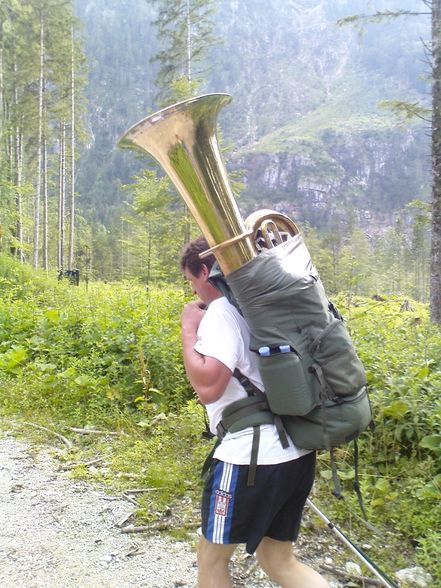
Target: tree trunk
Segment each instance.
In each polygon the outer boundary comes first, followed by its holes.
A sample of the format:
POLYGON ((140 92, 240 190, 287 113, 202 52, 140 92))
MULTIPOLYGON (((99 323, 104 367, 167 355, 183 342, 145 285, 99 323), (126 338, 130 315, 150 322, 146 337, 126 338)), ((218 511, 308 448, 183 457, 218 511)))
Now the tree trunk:
POLYGON ((187 79, 189 83, 189 87, 191 87, 192 75, 192 38, 191 23, 190 0, 187 0, 186 7, 187 32, 187 39, 186 46, 187 44, 186 67, 186 73, 187 79))
POLYGON ((43 125, 43 108, 44 86, 44 23, 43 14, 40 17, 40 64, 39 87, 39 104, 38 117, 39 115, 38 140, 37 173, 36 189, 34 201, 34 244, 33 265, 36 269, 39 264, 39 249, 40 245, 39 241, 40 231, 40 210, 41 194, 42 172, 42 157, 43 125))
MULTIPOLYGON (((23 217, 22 196, 21 192, 23 171, 23 141, 21 130, 17 124, 15 131, 14 158, 14 175, 15 185, 15 190, 16 224, 16 232, 15 236, 18 243, 15 253, 22 263, 24 262, 23 239, 23 217)), ((13 97, 15 108, 18 104, 17 75, 17 60, 14 48, 14 55, 13 70, 14 74, 13 97)))
POLYGON ((57 260, 58 270, 62 272, 64 264, 64 242, 65 238, 64 234, 65 224, 65 123, 61 122, 60 126, 59 153, 59 180, 58 203, 58 239, 57 260))
POLYGON ((22 184, 23 149, 22 142, 22 138, 20 130, 17 127, 16 131, 15 142, 15 202, 17 219, 16 222, 16 235, 15 235, 18 245, 16 251, 16 255, 21 262, 24 262, 23 239, 23 221, 22 198, 21 190, 22 184))
POLYGON ((432 0, 432 127, 432 234, 431 257, 430 293, 430 317, 433 322, 441 324, 441 0, 432 0))
POLYGON ((120 280, 124 280, 125 276, 126 268, 126 261, 125 256, 127 256, 127 268, 128 266, 128 247, 126 247, 124 243, 125 241, 125 222, 123 217, 121 215, 121 221, 120 232, 121 230, 120 239, 121 246, 120 261, 120 280))
POLYGON ((3 97, 4 93, 4 88, 3 65, 3 20, 0 15, 0 137, 2 134, 2 132, 4 117, 3 105, 4 101, 3 97))
POLYGON ((43 269, 47 272, 49 268, 48 257, 48 239, 49 235, 48 212, 48 176, 47 153, 47 147, 46 138, 43 141, 43 269))
POLYGON ((74 30, 72 26, 71 35, 71 155, 71 182, 70 205, 69 247, 68 262, 68 269, 72 271, 74 263, 74 238, 75 216, 75 69, 74 46, 74 30))

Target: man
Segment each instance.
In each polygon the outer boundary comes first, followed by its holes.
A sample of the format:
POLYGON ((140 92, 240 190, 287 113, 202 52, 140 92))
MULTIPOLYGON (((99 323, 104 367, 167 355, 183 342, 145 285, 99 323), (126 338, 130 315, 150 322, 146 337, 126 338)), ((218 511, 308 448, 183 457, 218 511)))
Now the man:
MULTIPOLYGON (((250 486, 248 474, 253 443, 253 427, 226 434, 216 449, 205 483, 202 501, 202 532, 198 546, 198 588, 231 588, 232 583, 228 564, 238 544, 245 543, 248 553, 256 553, 259 564, 270 578, 284 588, 329 588, 327 581, 316 572, 296 559, 292 551, 292 543, 297 537, 303 508, 313 483, 315 466, 315 453, 296 448, 289 439, 288 448, 283 448, 275 424, 265 424, 260 426, 260 438, 254 483, 250 486)), ((187 245, 181 259, 181 267, 199 300, 188 303, 184 308, 181 319, 184 365, 190 382, 207 411, 211 431, 215 433, 224 409, 233 402, 247 397, 247 392, 233 373, 237 369, 256 387, 263 389, 255 354, 249 350, 250 335, 246 322, 238 311, 210 281, 209 275, 215 259, 213 255, 200 259, 199 254, 209 248, 205 239, 200 238, 187 245)))

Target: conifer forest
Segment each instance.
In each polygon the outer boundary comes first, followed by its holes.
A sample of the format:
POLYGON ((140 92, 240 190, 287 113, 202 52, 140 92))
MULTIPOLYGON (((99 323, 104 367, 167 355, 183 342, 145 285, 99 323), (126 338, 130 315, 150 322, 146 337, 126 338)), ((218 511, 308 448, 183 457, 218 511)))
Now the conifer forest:
MULTIPOLYGON (((36 0, 0 0, 0 431, 12 428, 36 444, 54 443, 54 430, 75 441, 63 459, 84 462, 100 456, 107 467, 72 467, 72 477, 122 492, 134 472, 139 486, 156 489, 139 497, 135 514, 137 525, 157 525, 178 502, 180 514, 165 531, 188 543, 198 526, 199 472, 210 446, 202 437, 204 415, 184 372, 179 319, 184 303, 194 298, 178 267, 181 249, 202 230, 164 169, 148 154, 121 147, 120 140, 135 123, 170 105, 204 94, 227 93, 233 100, 218 112, 217 137, 234 197, 243 219, 264 208, 289 216, 299 228, 330 299, 340 310, 366 371, 375 427, 359 437, 359 478, 368 524, 363 522, 353 485, 357 480, 351 446, 336 450, 337 469, 345 500, 334 499, 329 452, 319 453, 314 499, 355 539, 398 586, 441 586, 441 89, 441 0, 36 0), (406 568, 420 569, 426 579, 420 584, 396 574, 406 568), (113 432, 106 437, 74 433, 88 429, 113 432)), ((360 574, 341 573, 335 586, 364 586, 370 571, 361 564, 360 574)), ((305 535, 327 533, 319 521, 311 520, 305 535)))

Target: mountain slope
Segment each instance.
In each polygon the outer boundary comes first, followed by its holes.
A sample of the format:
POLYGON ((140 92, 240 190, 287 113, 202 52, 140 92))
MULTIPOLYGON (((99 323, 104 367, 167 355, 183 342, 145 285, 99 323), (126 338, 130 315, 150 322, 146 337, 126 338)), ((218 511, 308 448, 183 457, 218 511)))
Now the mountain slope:
MULTIPOLYGON (((428 90, 424 76, 424 55, 421 39, 427 39, 430 32, 428 17, 407 17, 367 26, 361 36, 353 27, 337 27, 337 19, 369 10, 364 0, 220 0, 216 17, 216 33, 222 42, 213 48, 205 68, 206 86, 201 90, 227 92, 233 95, 233 103, 221 113, 220 122, 224 141, 238 146, 231 159, 231 167, 244 169, 246 186, 240 206, 252 210, 263 202, 277 205, 317 225, 327 224, 331 215, 354 207, 359 218, 369 218, 365 211, 383 212, 388 223, 393 212, 415 198, 428 198, 429 139, 423 125, 401 126, 392 113, 377 106, 384 99, 427 100, 428 90)), ((80 203, 86 215, 107 223, 118 217, 123 196, 119 188, 120 182, 128 182, 137 169, 151 164, 148 157, 138 159, 134 153, 121 151, 115 146, 119 135, 140 118, 156 108, 154 81, 156 72, 150 60, 158 50, 154 27, 155 5, 145 0, 76 0, 78 15, 84 20, 88 54, 91 65, 89 118, 92 139, 78 166, 80 203)), ((414 0, 374 0, 371 11, 399 8, 416 9, 414 0)))

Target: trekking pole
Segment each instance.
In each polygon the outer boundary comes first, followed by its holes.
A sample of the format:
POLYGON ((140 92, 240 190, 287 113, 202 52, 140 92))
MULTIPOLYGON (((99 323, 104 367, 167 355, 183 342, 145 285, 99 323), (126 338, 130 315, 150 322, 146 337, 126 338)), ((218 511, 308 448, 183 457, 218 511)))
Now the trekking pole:
POLYGON ((332 530, 357 556, 382 583, 386 588, 398 588, 398 586, 377 566, 369 559, 369 557, 360 549, 337 527, 327 518, 325 514, 318 509, 310 499, 307 499, 308 506, 327 524, 328 528, 332 530))

